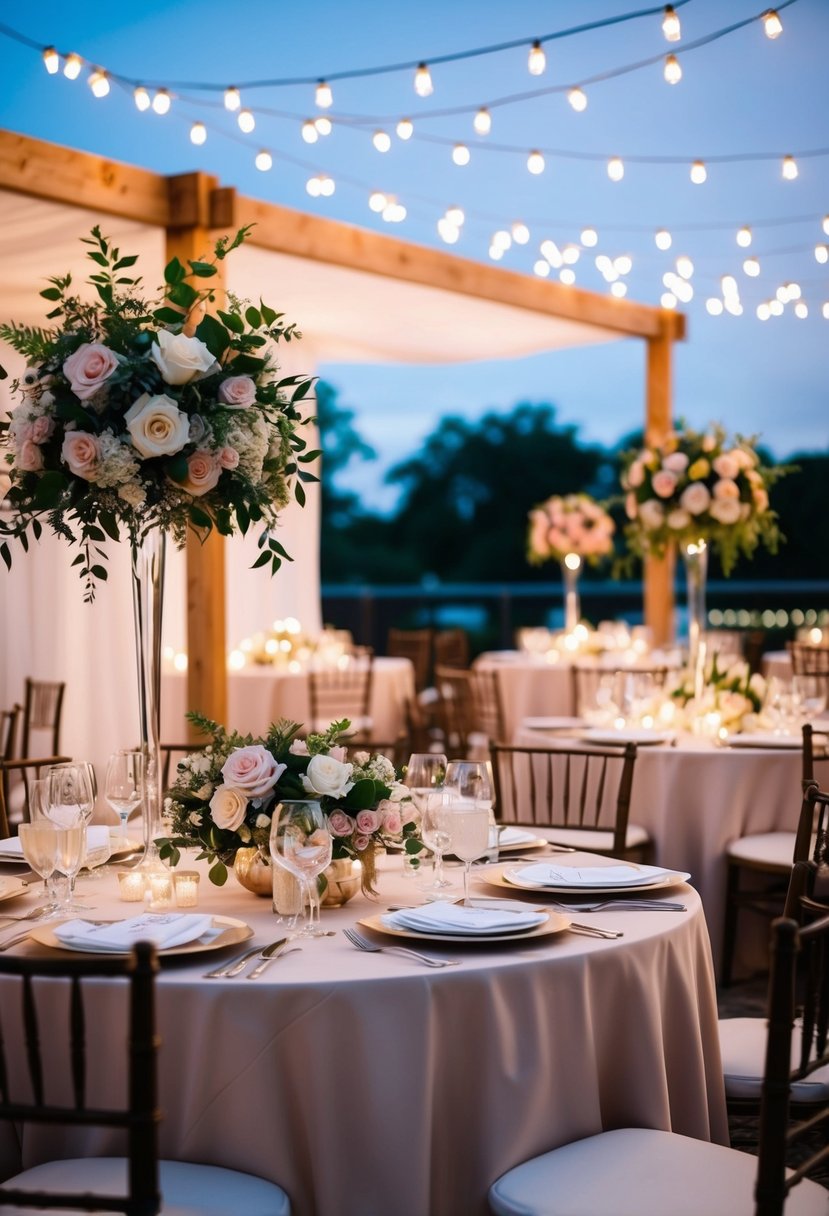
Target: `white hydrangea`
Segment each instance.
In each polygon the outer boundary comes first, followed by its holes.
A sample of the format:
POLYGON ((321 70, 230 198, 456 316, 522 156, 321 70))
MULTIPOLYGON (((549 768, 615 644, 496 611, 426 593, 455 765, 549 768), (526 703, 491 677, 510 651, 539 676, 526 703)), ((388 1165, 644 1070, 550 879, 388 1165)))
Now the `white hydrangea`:
POLYGON ((123 443, 109 430, 105 430, 99 437, 100 451, 100 467, 96 478, 97 484, 103 488, 124 486, 128 484, 139 484, 140 467, 132 449, 123 443))

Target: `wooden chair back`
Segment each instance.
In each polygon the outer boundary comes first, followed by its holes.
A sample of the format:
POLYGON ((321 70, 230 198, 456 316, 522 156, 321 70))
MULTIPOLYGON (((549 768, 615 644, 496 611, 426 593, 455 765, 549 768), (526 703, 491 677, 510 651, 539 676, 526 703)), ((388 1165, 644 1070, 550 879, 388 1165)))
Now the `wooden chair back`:
POLYGON ((16 704, 9 710, 0 710, 0 759, 7 761, 14 760, 17 737, 17 731, 22 712, 22 706, 16 704))
POLYGON ((66 683, 62 682, 51 682, 39 681, 27 678, 25 682, 25 695, 21 751, 23 756, 31 755, 32 731, 41 731, 50 732, 49 751, 56 756, 60 750, 60 736, 62 712, 66 683))
POLYGON ((387 654, 392 657, 406 658, 412 663, 414 671, 415 691, 420 692, 429 685, 431 676, 433 631, 429 628, 414 630, 406 630, 391 628, 388 633, 387 642, 387 654))
POLYGON ((641 686, 649 684, 660 690, 665 685, 669 669, 663 666, 650 668, 634 667, 610 668, 574 664, 571 668, 571 687, 573 712, 582 716, 585 711, 599 707, 602 697, 622 709, 625 704, 637 696, 637 684, 641 686))
POLYGON ((309 718, 305 728, 309 733, 326 729, 331 722, 345 718, 349 719, 355 732, 365 734, 371 731, 371 699, 373 683, 373 651, 366 647, 357 649, 343 659, 342 664, 337 666, 313 668, 308 672, 309 718))
POLYGON ((823 645, 815 645, 803 642, 791 641, 787 643, 787 648, 791 658, 793 674, 797 675, 804 674, 824 675, 829 677, 829 646, 823 645))
POLYGON ((177 775, 177 766, 179 761, 189 754, 204 750, 208 745, 208 741, 180 744, 160 743, 161 761, 161 782, 162 790, 167 790, 175 779, 177 775))
POLYGON ((434 636, 434 659, 435 667, 467 668, 469 664, 469 639, 465 630, 457 628, 437 631, 434 636))
POLYGON ((50 765, 68 763, 71 757, 56 755, 41 758, 24 758, 16 760, 0 760, 0 839, 7 839, 12 833, 12 828, 16 829, 16 822, 12 824, 11 817, 14 810, 24 823, 30 819, 29 800, 29 782, 40 777, 42 769, 50 765), (12 794, 19 784, 22 789, 22 798, 19 806, 12 807, 12 794), (15 776, 19 778, 19 783, 12 780, 15 776))
POLYGON ((155 1032, 154 985, 158 965, 154 947, 146 942, 137 943, 128 958, 100 957, 47 959, 1 955, 0 976, 4 977, 0 1022, 0 1121, 85 1128, 92 1126, 124 1129, 127 1137, 128 1193, 122 1196, 36 1192, 0 1185, 0 1204, 4 1210, 25 1208, 122 1212, 129 1216, 156 1216, 161 1207, 158 1173, 157 1037, 155 1032), (125 982, 128 988, 129 1010, 126 1038, 129 1103, 123 1108, 101 1108, 88 1102, 87 1044, 84 990, 87 981, 97 982, 102 978, 125 982), (58 1002, 66 1014, 64 1055, 66 1069, 53 1067, 55 1038, 61 1033, 54 1009, 58 1002), (67 1000, 59 1001, 55 979, 66 980, 67 1000), (19 1043, 17 1027, 21 1025, 25 1051, 14 1051, 12 1044, 19 1043), (15 1017, 11 999, 20 992, 20 1014, 15 1017))
POLYGON ((605 749, 518 747, 494 743, 491 748, 495 796, 495 810, 499 821, 530 826, 613 833, 613 854, 625 854, 634 769, 637 755, 636 744, 629 743, 622 749, 605 749))

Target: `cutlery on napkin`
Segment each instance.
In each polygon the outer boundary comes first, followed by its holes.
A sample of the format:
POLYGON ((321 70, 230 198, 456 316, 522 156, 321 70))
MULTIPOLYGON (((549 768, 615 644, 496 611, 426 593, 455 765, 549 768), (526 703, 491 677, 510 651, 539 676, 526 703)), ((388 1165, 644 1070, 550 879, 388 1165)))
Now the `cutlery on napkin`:
POLYGON ((55 936, 65 945, 78 946, 87 950, 128 951, 136 941, 150 941, 159 949, 167 949, 206 937, 212 930, 215 937, 224 929, 213 925, 213 918, 209 915, 172 913, 160 914, 145 913, 124 920, 102 924, 79 919, 68 921, 54 929, 55 936))
POLYGON ((547 921, 547 912, 527 911, 517 913, 513 910, 487 909, 443 902, 436 902, 415 908, 402 910, 383 916, 383 923, 389 927, 424 932, 455 934, 485 934, 535 927, 547 921))

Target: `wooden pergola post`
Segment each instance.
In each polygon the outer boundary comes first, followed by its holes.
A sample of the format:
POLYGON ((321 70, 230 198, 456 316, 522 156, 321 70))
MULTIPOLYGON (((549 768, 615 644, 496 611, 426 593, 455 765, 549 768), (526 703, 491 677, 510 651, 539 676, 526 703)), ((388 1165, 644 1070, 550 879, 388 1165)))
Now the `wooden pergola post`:
MULTIPOLYGON (((187 573, 187 710, 198 710, 219 723, 227 724, 226 628, 225 621, 225 560, 224 539, 214 530, 204 542, 190 530, 186 547, 187 573)), ((166 235, 166 261, 176 256, 185 266, 188 260, 204 260, 212 245, 210 217, 211 196, 217 185, 216 179, 203 173, 192 173, 169 178, 169 219, 166 235)), ((225 289, 224 263, 220 261, 217 275, 209 281, 217 293, 217 301, 221 306, 225 289)), ((197 733, 189 726, 190 739, 195 739, 197 733)))

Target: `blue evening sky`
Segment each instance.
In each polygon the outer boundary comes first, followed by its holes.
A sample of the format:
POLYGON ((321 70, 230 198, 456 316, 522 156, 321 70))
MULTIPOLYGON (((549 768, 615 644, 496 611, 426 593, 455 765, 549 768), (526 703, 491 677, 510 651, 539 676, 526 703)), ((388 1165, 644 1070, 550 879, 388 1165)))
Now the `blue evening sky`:
MULTIPOLYGON (((829 157, 799 158, 797 181, 783 181, 779 155, 829 147, 829 4, 824 0, 798 0, 780 13, 785 32, 772 43, 758 22, 680 57, 684 78, 674 87, 664 82, 661 63, 587 87, 588 108, 576 114, 560 93, 494 109, 492 135, 483 140, 472 133, 471 115, 426 118, 435 108, 478 105, 505 95, 578 80, 682 47, 686 43, 764 10, 759 0, 692 0, 681 8, 682 42, 666 44, 656 15, 547 44, 547 73, 537 78, 527 73, 527 47, 433 69, 434 94, 417 98, 409 71, 334 84, 334 111, 387 119, 359 130, 339 128, 311 147, 301 140, 299 118, 317 114, 311 85, 247 92, 242 101, 259 113, 255 134, 244 137, 221 105, 177 100, 167 117, 138 113, 129 95, 118 89, 97 102, 83 81, 47 76, 38 54, 2 37, 1 126, 169 173, 204 168, 241 192, 444 248, 435 224, 450 203, 468 213, 457 253, 487 261, 491 233, 521 218, 532 231, 529 244, 510 248, 501 264, 531 274, 542 239, 576 243, 584 225, 596 227, 600 245, 584 252, 574 268, 579 286, 609 291, 594 263, 596 253, 632 256, 628 297, 657 304, 679 253, 694 261, 694 298, 686 306, 690 340, 677 348, 675 412, 698 426, 716 418, 741 433, 758 433, 778 457, 829 445, 827 397, 829 266, 817 264, 814 247, 829 240, 820 223, 829 210, 829 157), (611 155, 680 156, 683 164, 627 164, 623 182, 610 182, 603 162, 549 156, 542 176, 528 174, 525 154, 485 149, 492 142, 611 155), (756 319, 756 307, 787 281, 800 284, 809 315, 756 319), (709 317, 704 304, 726 273, 737 278, 744 315, 709 317), (405 222, 388 226, 366 205, 370 188, 394 192, 409 209, 405 222), (689 162, 698 158, 769 152, 774 160, 711 164, 705 185, 689 182, 689 162), (426 134, 469 143, 473 159, 465 169, 452 164, 450 147, 419 139, 426 134), (312 199, 304 187, 311 173, 328 172, 338 184, 334 197, 312 199), (375 124, 392 132, 393 150, 381 156, 370 143, 375 124), (415 123, 415 138, 402 143, 389 120, 406 114, 415 123), (207 144, 194 148, 187 135, 194 116, 209 125, 207 144), (252 163, 262 146, 274 151, 274 170, 261 174, 252 163), (741 223, 754 227, 751 250, 739 249, 734 236, 741 223), (672 250, 659 252, 652 233, 663 226, 673 233, 672 250), (741 264, 749 252, 760 258, 761 276, 747 278, 741 264), (263 106, 295 117, 263 116, 263 106)), ((318 0, 314 3, 124 0, 115 3, 43 0, 34 6, 3 5, 2 18, 35 41, 77 53, 116 72, 160 84, 179 81, 230 83, 279 76, 317 76, 355 67, 430 57, 501 41, 532 37, 636 9, 633 0, 512 0, 420 0, 407 6, 364 0, 318 0)), ((371 476, 355 476, 368 501, 387 505, 381 470, 412 451, 441 415, 452 411, 473 418, 490 409, 508 411, 518 400, 551 401, 585 439, 612 443, 642 420, 644 352, 640 343, 630 342, 508 361, 438 367, 331 365, 318 368, 357 412, 359 428, 382 456, 371 476)))

